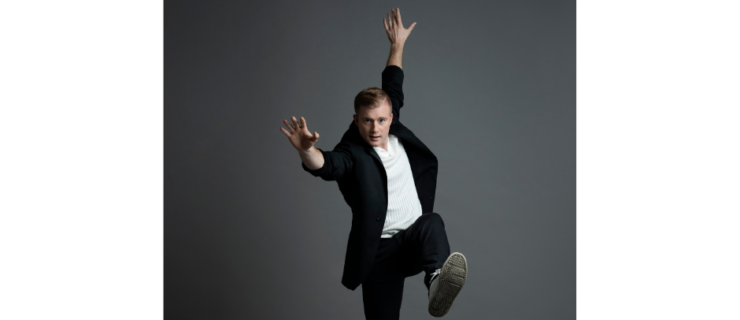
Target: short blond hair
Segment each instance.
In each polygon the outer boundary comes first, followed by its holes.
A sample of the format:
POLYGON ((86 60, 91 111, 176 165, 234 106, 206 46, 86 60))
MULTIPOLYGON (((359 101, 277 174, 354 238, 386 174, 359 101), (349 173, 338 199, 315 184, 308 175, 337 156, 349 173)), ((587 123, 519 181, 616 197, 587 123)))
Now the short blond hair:
MULTIPOLYGON (((384 100, 388 102, 389 106, 391 106, 390 99, 386 92, 379 88, 375 87, 369 87, 359 92, 356 96, 354 101, 354 105, 355 113, 358 114, 360 107, 367 107, 372 109, 380 107, 381 104, 384 100)), ((392 106, 391 111, 392 113, 392 106)))

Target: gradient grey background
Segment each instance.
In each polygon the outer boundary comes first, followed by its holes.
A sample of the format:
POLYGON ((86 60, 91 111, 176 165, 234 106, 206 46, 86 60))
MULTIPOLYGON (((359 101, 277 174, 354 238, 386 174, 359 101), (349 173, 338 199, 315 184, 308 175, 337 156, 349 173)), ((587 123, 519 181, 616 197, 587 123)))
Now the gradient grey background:
MULTIPOLYGON (((452 250, 464 253, 469 261, 469 279, 446 319, 575 319, 576 278, 575 199, 576 122, 575 91, 576 52, 575 1, 435 1, 311 2, 303 1, 221 2, 165 1, 165 128, 164 304, 166 319, 364 319, 361 290, 349 291, 340 284, 351 213, 334 182, 326 182, 303 171, 297 153, 279 129, 284 118, 305 116, 309 130, 321 133, 317 146, 330 151, 351 123, 353 97, 363 88, 380 85, 390 46, 381 21, 391 9, 399 6, 405 26, 418 22, 406 44, 403 58, 405 103, 401 120, 438 156, 439 168, 435 210, 444 218, 452 250)), ((401 317, 405 319, 431 319, 426 310, 426 292, 421 274, 407 279, 401 317)))

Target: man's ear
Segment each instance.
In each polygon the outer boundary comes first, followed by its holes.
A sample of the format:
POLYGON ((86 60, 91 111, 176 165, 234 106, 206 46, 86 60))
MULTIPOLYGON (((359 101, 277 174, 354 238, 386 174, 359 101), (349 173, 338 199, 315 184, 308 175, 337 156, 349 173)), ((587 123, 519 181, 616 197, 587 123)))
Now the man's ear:
POLYGON ((356 114, 353 114, 353 120, 357 126, 359 126, 358 122, 358 118, 356 114))

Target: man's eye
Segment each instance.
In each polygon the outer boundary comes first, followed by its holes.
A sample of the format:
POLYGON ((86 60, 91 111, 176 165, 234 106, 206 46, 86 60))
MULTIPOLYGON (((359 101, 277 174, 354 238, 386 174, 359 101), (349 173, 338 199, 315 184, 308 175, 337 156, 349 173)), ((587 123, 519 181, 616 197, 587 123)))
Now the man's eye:
POLYGON ((386 120, 384 119, 379 120, 382 122, 383 122, 386 120))
POLYGON ((371 120, 365 120, 366 123, 370 121, 371 120))

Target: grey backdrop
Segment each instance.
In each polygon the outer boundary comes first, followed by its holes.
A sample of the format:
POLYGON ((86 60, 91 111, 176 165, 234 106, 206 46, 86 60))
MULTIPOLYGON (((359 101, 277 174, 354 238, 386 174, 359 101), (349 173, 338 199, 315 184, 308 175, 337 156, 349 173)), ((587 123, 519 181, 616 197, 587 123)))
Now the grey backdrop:
MULTIPOLYGON (((363 319, 361 288, 350 292, 339 283, 352 215, 334 182, 326 182, 303 171, 297 153, 279 130, 284 118, 305 116, 309 130, 321 133, 317 146, 329 150, 336 144, 352 120, 354 95, 366 87, 379 86, 390 47, 381 22, 391 8, 400 7, 405 26, 418 22, 406 43, 403 60, 405 101, 402 120, 440 159, 435 209, 445 220, 452 250, 463 252, 469 260, 469 278, 446 319, 575 319, 575 177, 575 51, 575 1, 432 1, 314 2, 300 1, 222 2, 165 1, 165 128, 165 271, 165 316, 169 319, 363 319)), ((431 319, 426 310, 427 298, 421 274, 407 279, 401 318, 431 319)))

